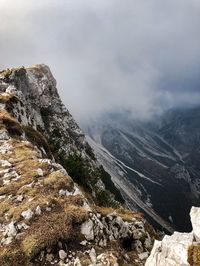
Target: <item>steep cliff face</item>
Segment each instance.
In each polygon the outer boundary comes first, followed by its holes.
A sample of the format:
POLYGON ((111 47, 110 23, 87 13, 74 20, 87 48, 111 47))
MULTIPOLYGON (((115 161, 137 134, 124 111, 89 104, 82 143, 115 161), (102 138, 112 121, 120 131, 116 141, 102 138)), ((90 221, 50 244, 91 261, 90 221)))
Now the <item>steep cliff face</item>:
MULTIPOLYGON (((4 104, 6 109, 10 111, 23 127, 26 137, 30 138, 38 145, 37 141, 32 134, 34 129, 43 135, 46 139, 49 147, 45 150, 53 152, 53 155, 64 167, 69 168, 69 173, 79 185, 83 186, 92 196, 93 200, 102 205, 114 205, 118 204, 115 200, 123 202, 120 192, 116 189, 109 176, 104 184, 103 180, 105 175, 104 171, 96 159, 92 150, 86 141, 84 136, 81 130, 61 101, 56 88, 56 82, 47 66, 43 65, 38 65, 28 68, 22 68, 9 70, 2 72, 1 84, 0 90, 10 94, 9 99, 4 104), (113 194, 109 193, 106 188, 110 189, 113 194)), ((45 148, 43 144, 39 142, 39 146, 45 148)))
POLYGON ((155 233, 140 213, 135 213, 123 208, 117 200, 123 201, 121 195, 113 184, 109 176, 97 161, 92 150, 86 141, 82 132, 62 103, 56 89, 56 83, 48 67, 43 65, 37 65, 30 68, 9 69, 0 73, 0 261, 2 266, 35 265, 123 265, 143 265, 151 249, 155 233))

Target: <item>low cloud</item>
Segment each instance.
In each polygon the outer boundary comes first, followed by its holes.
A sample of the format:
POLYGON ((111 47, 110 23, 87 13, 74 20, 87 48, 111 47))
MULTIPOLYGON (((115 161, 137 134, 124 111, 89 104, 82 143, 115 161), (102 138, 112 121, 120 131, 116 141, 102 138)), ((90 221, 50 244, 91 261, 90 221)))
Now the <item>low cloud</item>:
POLYGON ((200 36, 199 32, 200 18, 200 0, 168 0, 164 1, 156 0, 83 0, 45 0, 41 1, 25 0, 12 1, 8 0, 0 0, 0 68, 41 63, 49 65, 58 83, 58 88, 64 102, 77 119, 81 121, 106 110, 123 109, 130 109, 137 118, 147 119, 153 114, 177 106, 191 106, 200 102, 200 36))

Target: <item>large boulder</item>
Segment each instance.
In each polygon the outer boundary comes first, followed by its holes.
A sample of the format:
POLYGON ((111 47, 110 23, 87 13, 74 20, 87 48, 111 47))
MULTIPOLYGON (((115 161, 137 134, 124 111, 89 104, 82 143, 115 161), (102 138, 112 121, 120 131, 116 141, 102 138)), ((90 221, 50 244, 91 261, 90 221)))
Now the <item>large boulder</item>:
POLYGON ((193 241, 193 234, 191 233, 180 233, 176 232, 171 236, 165 236, 162 241, 155 241, 150 257, 147 260, 145 265, 148 266, 179 266, 177 265, 185 266, 189 266, 189 263, 187 262, 188 258, 188 248, 192 245, 193 241))
POLYGON ((162 241, 155 241, 153 248, 150 255, 145 264, 145 266, 190 266, 188 259, 188 254, 189 248, 193 245, 199 244, 200 240, 200 208, 192 207, 190 214, 193 231, 190 233, 183 233, 175 232, 170 236, 165 236, 162 241))

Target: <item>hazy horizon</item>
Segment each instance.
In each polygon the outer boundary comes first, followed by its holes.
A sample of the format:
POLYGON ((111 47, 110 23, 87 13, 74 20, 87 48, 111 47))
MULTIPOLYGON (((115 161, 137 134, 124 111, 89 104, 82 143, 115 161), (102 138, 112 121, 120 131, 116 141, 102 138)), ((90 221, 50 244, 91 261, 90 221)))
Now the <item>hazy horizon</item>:
POLYGON ((199 32, 200 18, 200 2, 196 0, 168 0, 164 2, 157 0, 103 0, 99 1, 95 0, 58 0, 45 0, 38 2, 31 0, 27 1, 23 0, 14 1, 8 0, 0 0, 0 52, 1 58, 0 69, 10 67, 43 63, 48 65, 57 81, 59 92, 66 106, 79 121, 83 121, 89 117, 111 110, 130 110, 137 119, 147 119, 154 115, 170 108, 195 106, 200 103, 200 36, 199 32))

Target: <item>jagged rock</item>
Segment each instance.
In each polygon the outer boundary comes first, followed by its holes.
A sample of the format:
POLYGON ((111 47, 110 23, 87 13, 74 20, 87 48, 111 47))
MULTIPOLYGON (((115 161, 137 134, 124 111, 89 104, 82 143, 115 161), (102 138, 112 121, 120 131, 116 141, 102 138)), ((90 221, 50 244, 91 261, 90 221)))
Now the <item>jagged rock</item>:
POLYGON ((9 236, 11 237, 4 238, 1 242, 3 245, 8 245, 12 243, 13 237, 9 236))
POLYGON ((97 257, 96 256, 96 252, 94 248, 93 247, 89 253, 90 258, 93 264, 96 265, 97 257))
POLYGON ((6 160, 0 160, 0 166, 5 167, 11 167, 11 163, 10 163, 6 160))
POLYGON ((5 225, 5 229, 4 236, 11 237, 13 237, 17 235, 17 231, 15 225, 15 224, 13 221, 10 223, 6 226, 5 225))
POLYGON ((199 236, 200 230, 200 208, 194 207, 192 207, 191 210, 190 214, 193 231, 190 233, 184 233, 174 232, 174 234, 170 236, 165 236, 162 241, 155 241, 154 244, 153 248, 149 257, 146 262, 145 266, 178 266, 176 265, 184 266, 188 266, 190 265, 188 261, 188 253, 189 249, 192 245, 196 245, 198 243, 195 241, 200 241, 200 234, 199 236))
POLYGON ((148 258, 149 254, 149 252, 146 252, 138 254, 138 256, 140 260, 144 260, 148 258))
POLYGON ((87 240, 92 240, 94 239, 94 235, 93 224, 91 220, 90 220, 86 221, 86 222, 82 224, 81 228, 81 232, 85 237, 87 240))
POLYGON ((40 206, 37 206, 35 212, 36 215, 41 215, 42 212, 40 206))
POLYGON ((22 202, 23 198, 24 199, 23 195, 19 195, 16 199, 17 201, 22 202))
POLYGON ((24 219, 29 220, 33 217, 34 214, 32 210, 30 209, 27 210, 22 212, 21 215, 24 219))
POLYGON ((175 266, 179 265, 184 266, 189 266, 188 259, 188 248, 192 245, 193 241, 193 234, 191 233, 180 233, 176 232, 171 236, 165 236, 163 240, 161 241, 155 241, 153 249, 152 249, 150 257, 147 260, 145 266, 153 266, 151 265, 160 266, 175 266))
POLYGON ((200 241, 200 208, 196 207, 192 207, 190 213, 191 221, 193 229, 193 232, 195 237, 197 241, 200 241))

